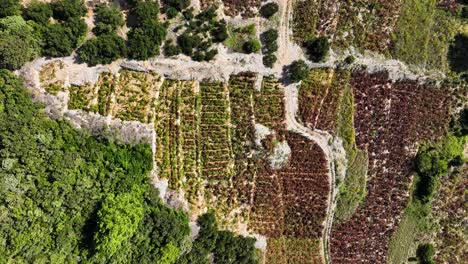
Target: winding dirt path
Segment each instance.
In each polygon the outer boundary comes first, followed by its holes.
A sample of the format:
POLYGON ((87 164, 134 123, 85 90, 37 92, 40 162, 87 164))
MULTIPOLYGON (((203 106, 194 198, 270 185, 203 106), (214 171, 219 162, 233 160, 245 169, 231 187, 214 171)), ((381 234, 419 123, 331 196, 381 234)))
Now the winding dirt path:
POLYGON ((322 236, 321 251, 324 263, 330 263, 329 244, 331 229, 333 222, 333 213, 335 206, 337 191, 335 187, 336 174, 335 169, 335 152, 329 143, 334 139, 329 133, 308 128, 299 123, 296 119, 296 114, 298 110, 298 88, 299 84, 292 84, 285 87, 286 119, 287 129, 296 132, 317 143, 323 151, 329 167, 329 187, 330 185, 327 207, 326 218, 324 222, 324 231, 322 236))

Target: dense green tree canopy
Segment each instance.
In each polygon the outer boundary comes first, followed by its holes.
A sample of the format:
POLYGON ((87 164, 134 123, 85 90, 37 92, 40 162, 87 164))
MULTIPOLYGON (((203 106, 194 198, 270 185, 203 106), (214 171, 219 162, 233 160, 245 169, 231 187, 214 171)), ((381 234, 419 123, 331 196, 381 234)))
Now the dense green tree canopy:
POLYGON ((56 57, 67 56, 71 54, 74 48, 74 38, 70 28, 66 27, 61 24, 49 24, 47 28, 44 33, 44 38, 45 44, 43 49, 43 53, 48 56, 56 57))
POLYGON ((328 54, 330 48, 330 44, 327 38, 325 37, 319 37, 307 41, 305 44, 309 58, 314 62, 320 62, 324 60, 328 54))
POLYGON ((51 4, 47 3, 40 2, 36 0, 32 2, 24 9, 24 15, 25 19, 32 20, 38 23, 45 25, 49 22, 49 20, 53 15, 52 7, 51 4))
POLYGON ((6 17, 9 16, 13 16, 20 15, 21 13, 21 5, 19 0, 0 0, 0 18, 6 17))
POLYGON ((124 21, 123 16, 121 10, 117 6, 110 4, 97 4, 95 10, 96 14, 95 17, 97 22, 96 26, 94 30, 96 34, 104 33, 108 33, 124 25, 124 21))
POLYGON ((85 132, 76 130, 63 120, 54 121, 46 117, 40 105, 33 103, 21 80, 8 71, 0 69, 0 158, 0 244, 5 246, 0 247, 1 263, 76 263, 77 258, 86 263, 171 263, 182 254, 189 251, 189 230, 187 214, 162 206, 157 192, 148 181, 148 174, 152 167, 152 152, 148 145, 123 145, 104 138, 98 139, 89 135, 85 132))
POLYGON ((53 3, 53 14, 55 18, 65 21, 73 17, 81 17, 85 16, 87 10, 84 4, 84 0, 57 0, 59 1, 53 3))
POLYGON ((113 33, 107 33, 86 41, 79 49, 79 55, 81 59, 89 65, 92 66, 99 64, 108 64, 117 59, 124 57, 126 53, 126 49, 125 40, 121 37, 113 33))
POLYGON ((300 60, 295 60, 289 67, 286 73, 287 74, 287 78, 292 82, 298 82, 303 80, 308 77, 309 72, 309 68, 305 62, 306 61, 300 60))
POLYGON ((11 16, 0 19, 0 68, 17 69, 24 65, 27 62, 38 56, 40 52, 40 41, 34 33, 34 29, 19 16, 11 16))
POLYGON ((273 2, 271 2, 262 6, 260 10, 260 13, 263 17, 268 19, 269 18, 276 14, 278 12, 279 8, 278 4, 273 2))

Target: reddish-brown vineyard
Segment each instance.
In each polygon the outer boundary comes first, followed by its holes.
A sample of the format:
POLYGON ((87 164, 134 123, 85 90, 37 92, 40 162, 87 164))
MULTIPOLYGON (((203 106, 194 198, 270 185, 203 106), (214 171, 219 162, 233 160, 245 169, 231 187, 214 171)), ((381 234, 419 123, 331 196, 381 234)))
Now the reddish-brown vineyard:
POLYGON ((221 0, 224 4, 224 11, 226 15, 232 16, 236 16, 240 14, 244 17, 251 17, 256 15, 255 10, 256 9, 260 8, 261 2, 261 0, 221 0))
POLYGON ((363 204, 356 212, 351 219, 335 227, 332 232, 331 245, 332 263, 385 263, 389 238, 395 230, 407 202, 410 179, 411 159, 414 155, 414 148, 420 140, 441 137, 447 129, 449 117, 448 107, 449 103, 449 93, 445 90, 417 80, 409 80, 391 81, 387 72, 369 73, 365 71, 355 71, 351 77, 351 84, 354 93, 356 105, 355 119, 356 141, 359 148, 367 150, 369 154, 369 175, 367 185, 367 195, 363 204))
POLYGON ((252 227, 256 232, 271 237, 320 238, 322 234, 323 224, 326 214, 327 203, 330 186, 328 176, 329 169, 323 152, 317 144, 296 133, 287 132, 286 139, 291 148, 291 157, 288 164, 283 168, 277 171, 272 171, 266 164, 257 177, 255 193, 253 203, 252 227))

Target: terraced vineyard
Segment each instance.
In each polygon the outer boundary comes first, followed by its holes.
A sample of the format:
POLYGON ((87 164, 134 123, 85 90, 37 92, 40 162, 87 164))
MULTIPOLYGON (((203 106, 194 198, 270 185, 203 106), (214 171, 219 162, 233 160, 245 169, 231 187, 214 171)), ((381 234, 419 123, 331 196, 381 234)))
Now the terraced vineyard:
POLYGON ((423 140, 436 138, 442 136, 448 127, 449 113, 446 106, 450 105, 449 94, 444 88, 436 88, 430 84, 414 80, 407 80, 395 81, 390 80, 387 72, 368 73, 364 71, 354 71, 351 78, 351 85, 354 91, 356 104, 355 123, 357 146, 369 153, 369 177, 367 183, 367 194, 363 206, 359 207, 351 219, 335 226, 331 237, 332 241, 331 249, 333 261, 338 263, 364 260, 368 262, 374 261, 385 262, 389 237, 395 230, 407 201, 410 181, 411 160, 415 153, 415 147, 417 143, 423 140), (369 215, 376 216, 370 219, 369 215))

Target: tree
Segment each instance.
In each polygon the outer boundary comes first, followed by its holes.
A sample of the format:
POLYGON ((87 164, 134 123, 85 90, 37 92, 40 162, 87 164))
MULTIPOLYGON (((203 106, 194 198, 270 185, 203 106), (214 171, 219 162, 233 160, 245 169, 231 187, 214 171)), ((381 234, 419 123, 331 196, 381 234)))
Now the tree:
POLYGON ((245 42, 242 47, 244 52, 248 54, 257 52, 261 49, 261 45, 259 41, 255 39, 250 39, 245 42))
POLYGON ((260 14, 263 15, 261 16, 268 19, 274 15, 278 12, 279 8, 278 4, 273 2, 271 2, 262 6, 260 10, 260 14))
POLYGON ((64 26, 68 28, 71 34, 70 36, 70 40, 72 41, 73 48, 75 48, 79 45, 80 41, 85 35, 87 31, 87 25, 83 19, 78 17, 73 17, 69 19, 64 23, 64 26))
POLYGON ((59 0, 53 4, 53 12, 54 18, 64 21, 65 21, 73 17, 78 18, 85 16, 87 10, 84 4, 83 0, 59 0))
POLYGON ((47 27, 44 33, 45 44, 43 49, 43 53, 48 56, 55 57, 69 56, 72 52, 74 47, 74 37, 70 29, 71 28, 66 27, 61 24, 51 24, 47 26, 47 27))
POLYGON ((159 54, 161 45, 166 36, 167 32, 165 28, 160 24, 154 22, 143 27, 131 29, 128 35, 128 45, 127 43, 129 57, 135 59, 144 60, 155 56, 159 54))
POLYGON ((128 241, 133 234, 137 231, 139 223, 143 217, 143 209, 140 190, 137 190, 130 193, 125 193, 116 195, 110 194, 106 197, 102 204, 102 206, 97 215, 99 219, 98 224, 99 228, 94 238, 97 251, 106 255, 111 256, 122 247, 123 244, 128 241))
POLYGON ((120 9, 116 6, 112 4, 99 4, 95 6, 96 17, 97 23, 95 28, 98 33, 109 33, 124 25, 124 21, 122 13, 120 9))
POLYGON ((80 49, 79 54, 80 58, 90 66, 93 66, 99 64, 108 64, 119 58, 125 57, 126 53, 126 49, 125 40, 121 37, 112 32, 107 34, 100 35, 97 37, 86 41, 80 49))
POLYGON ((21 5, 19 0, 0 0, 0 18, 2 18, 10 16, 16 16, 21 14, 21 5))
POLYGON ((133 12, 137 19, 137 26, 140 27, 147 26, 147 24, 153 24, 158 21, 159 11, 159 5, 157 1, 156 2, 152 1, 139 1, 136 6, 133 12))
POLYGON ((23 16, 24 14, 25 19, 32 20, 43 25, 46 25, 49 21, 53 14, 51 4, 47 3, 43 3, 36 0, 32 2, 24 9, 24 11, 23 16))
POLYGON ((306 61, 300 60, 295 60, 289 67, 287 71, 287 76, 289 80, 295 83, 303 80, 306 79, 309 73, 309 68, 305 62, 306 61))
POLYGON ((330 48, 330 44, 327 38, 325 37, 319 37, 310 40, 305 43, 305 46, 307 50, 307 53, 310 59, 311 60, 315 62, 319 62, 325 59, 328 54, 330 48))
POLYGON ((35 34, 34 36, 34 30, 21 16, 10 16, 0 19, 0 68, 5 68, 13 70, 19 68, 29 61, 38 56, 40 52, 39 40, 35 34))
POLYGON ((21 36, 0 32, 0 68, 4 68, 8 69, 13 70, 17 69, 21 67, 27 62, 35 58, 38 54, 37 50, 33 43, 24 40, 21 36))

